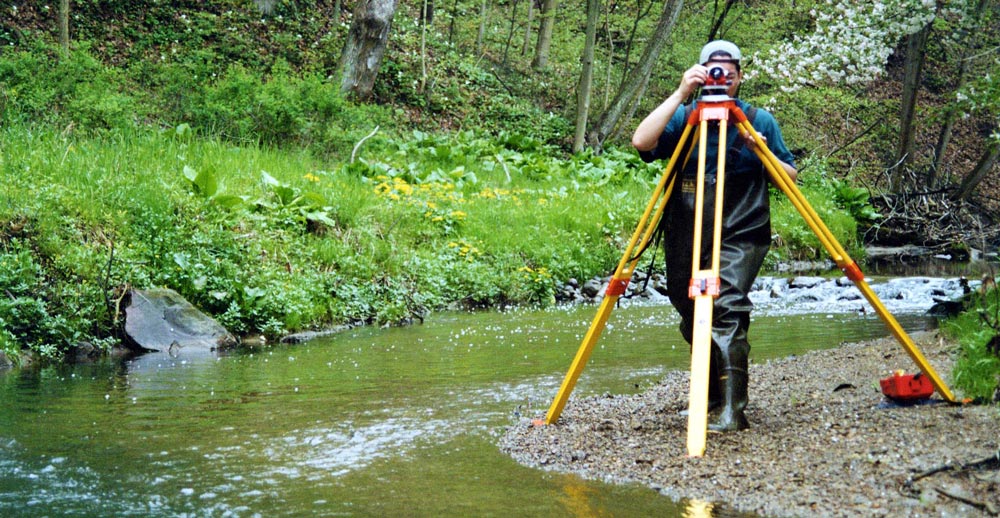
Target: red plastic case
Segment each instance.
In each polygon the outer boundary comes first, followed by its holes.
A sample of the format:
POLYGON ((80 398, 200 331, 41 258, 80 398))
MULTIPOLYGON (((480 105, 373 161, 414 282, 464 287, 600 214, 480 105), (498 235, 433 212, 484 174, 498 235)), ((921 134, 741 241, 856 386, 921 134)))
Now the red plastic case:
POLYGON ((906 401, 911 401, 929 398, 934 393, 934 388, 928 377, 921 373, 913 374, 906 374, 898 372, 893 375, 880 381, 882 392, 888 397, 895 400, 906 401))

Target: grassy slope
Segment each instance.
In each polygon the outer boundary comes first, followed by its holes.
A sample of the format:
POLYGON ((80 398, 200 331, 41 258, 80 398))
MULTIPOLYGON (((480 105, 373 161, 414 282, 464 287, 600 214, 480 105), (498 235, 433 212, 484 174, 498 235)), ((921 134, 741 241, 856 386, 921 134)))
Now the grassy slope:
MULTIPOLYGON (((401 323, 425 311, 458 305, 475 307, 511 303, 549 303, 560 282, 610 272, 658 173, 638 164, 631 154, 569 157, 558 146, 566 146, 570 97, 561 83, 575 74, 580 33, 569 10, 561 10, 551 64, 544 72, 531 72, 516 46, 505 54, 506 13, 494 11, 482 58, 465 54, 476 29, 473 16, 462 16, 453 37, 441 12, 429 38, 427 87, 421 90, 420 30, 411 11, 398 14, 374 109, 316 100, 337 98, 334 89, 316 80, 331 71, 347 25, 327 15, 323 1, 309 9, 283 4, 267 18, 248 10, 242 2, 185 3, 135 2, 143 8, 100 11, 101 4, 76 5, 75 34, 81 48, 67 64, 45 48, 30 55, 49 59, 25 70, 54 74, 4 97, 10 118, 0 141, 5 192, 0 209, 4 254, 0 269, 9 296, 0 307, 4 328, 0 344, 12 353, 20 343, 52 357, 78 341, 113 344, 120 321, 120 297, 128 287, 167 286, 176 289, 238 333, 281 333, 343 322, 401 323), (477 134, 413 135, 412 128, 477 129, 477 134), (353 148, 378 124, 381 130, 358 149, 353 148)), ((795 147, 817 153, 824 148, 822 120, 810 115, 830 108, 829 99, 864 110, 865 100, 836 91, 815 93, 787 108, 786 132, 795 147)), ((707 16, 689 7, 647 96, 647 105, 673 87, 674 64, 695 53, 707 16)), ((830 198, 831 181, 842 174, 819 162, 805 180, 806 192, 845 243, 853 240, 853 222, 830 198)), ((53 14, 25 5, 16 18, 4 10, 0 37, 21 50, 53 35, 53 14)), ((779 11, 741 13, 729 32, 754 31, 762 48, 791 29, 779 11)), ((824 255, 787 207, 776 218, 776 230, 792 247, 777 251, 776 257, 824 255)), ((751 86, 745 95, 760 100, 774 92, 751 86)))

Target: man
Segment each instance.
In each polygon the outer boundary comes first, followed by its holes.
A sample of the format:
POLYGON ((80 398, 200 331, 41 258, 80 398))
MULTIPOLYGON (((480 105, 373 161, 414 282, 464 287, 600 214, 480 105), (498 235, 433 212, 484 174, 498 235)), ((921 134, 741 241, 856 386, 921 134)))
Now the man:
MULTIPOLYGON (((723 432, 741 430, 750 426, 744 414, 747 403, 749 341, 747 336, 752 306, 748 293, 768 251, 771 239, 767 171, 753 152, 755 143, 749 134, 740 135, 731 122, 727 132, 725 184, 720 262, 720 292, 713 309, 709 410, 720 410, 710 429, 723 432)), ((721 67, 726 75, 728 97, 736 98, 742 78, 740 49, 730 41, 717 40, 704 45, 698 63, 685 72, 677 89, 642 121, 634 132, 632 143, 645 161, 669 158, 677 145, 690 112, 682 103, 708 80, 710 69, 721 67)), ((669 298, 681 317, 680 329, 684 338, 691 343, 694 305, 688 294, 691 269, 698 148, 687 164, 679 174, 661 224, 666 226, 666 255, 669 298)), ((718 121, 713 121, 708 131, 701 259, 700 269, 710 268, 718 143, 718 121)), ((779 126, 771 114, 737 99, 736 103, 779 160, 783 169, 794 182, 796 171, 792 156, 785 145, 779 126)), ((697 147, 698 133, 695 127, 688 139, 687 145, 697 147)))

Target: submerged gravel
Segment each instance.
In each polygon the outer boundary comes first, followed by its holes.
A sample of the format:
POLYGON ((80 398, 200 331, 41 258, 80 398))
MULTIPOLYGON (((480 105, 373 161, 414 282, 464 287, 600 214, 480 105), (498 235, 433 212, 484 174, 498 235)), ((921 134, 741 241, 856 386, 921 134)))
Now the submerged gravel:
MULTIPOLYGON (((586 478, 644 484, 673 499, 696 499, 716 504, 716 510, 755 513, 768 516, 993 516, 1000 510, 1000 411, 996 405, 951 405, 934 397, 926 405, 894 406, 882 395, 877 381, 898 369, 916 373, 915 364, 895 339, 887 338, 751 365, 749 418, 752 429, 730 434, 709 434, 705 457, 686 457, 686 418, 679 413, 687 407, 688 372, 670 372, 663 381, 642 394, 571 398, 557 423, 547 426, 533 426, 528 418, 510 427, 501 438, 500 448, 522 464, 549 470, 577 473, 586 478)), ((949 379, 955 346, 930 331, 911 336, 943 379, 949 379)))

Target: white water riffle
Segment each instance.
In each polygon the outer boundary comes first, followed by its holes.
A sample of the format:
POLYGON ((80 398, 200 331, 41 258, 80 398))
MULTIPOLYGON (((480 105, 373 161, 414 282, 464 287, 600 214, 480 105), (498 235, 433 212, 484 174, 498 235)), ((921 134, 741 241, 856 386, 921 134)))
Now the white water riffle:
MULTIPOLYGON (((846 277, 832 279, 819 277, 759 277, 755 283, 750 296, 757 310, 769 314, 862 313, 873 313, 874 309, 862 295, 860 290, 846 277)), ((928 311, 938 302, 959 300, 967 291, 977 289, 981 281, 966 281, 962 278, 902 277, 880 282, 870 282, 871 289, 891 313, 922 313, 928 311)))

